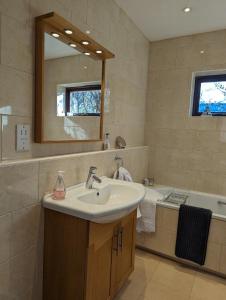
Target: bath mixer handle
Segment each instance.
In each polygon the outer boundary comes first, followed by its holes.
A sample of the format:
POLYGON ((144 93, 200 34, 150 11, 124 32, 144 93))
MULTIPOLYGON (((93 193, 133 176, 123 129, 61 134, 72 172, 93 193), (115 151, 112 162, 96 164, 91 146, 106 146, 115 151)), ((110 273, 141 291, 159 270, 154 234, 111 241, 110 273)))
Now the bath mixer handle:
POLYGON ((226 202, 219 200, 218 203, 220 205, 226 205, 226 202))

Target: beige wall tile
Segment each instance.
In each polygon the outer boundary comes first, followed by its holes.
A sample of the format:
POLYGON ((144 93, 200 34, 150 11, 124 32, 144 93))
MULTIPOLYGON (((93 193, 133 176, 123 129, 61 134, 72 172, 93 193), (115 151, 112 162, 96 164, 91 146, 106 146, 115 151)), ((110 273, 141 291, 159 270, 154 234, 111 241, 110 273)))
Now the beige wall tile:
POLYGON ((0 12, 15 19, 20 22, 24 22, 24 23, 28 21, 30 17, 29 1, 27 0, 14 1, 12 0, 9 1, 5 0, 1 0, 0 5, 0 12))
POLYGON ((221 251, 221 244, 219 244, 208 242, 208 244, 206 256, 205 267, 214 271, 219 271, 219 267, 221 251))
POLYGON ((34 284, 34 278, 36 258, 36 247, 32 247, 21 254, 13 258, 10 262, 10 297, 13 299, 35 299, 34 295, 31 297, 34 284))
POLYGON ((11 216, 12 215, 8 214, 0 217, 0 241, 1 239, 0 248, 0 264, 6 261, 10 258, 10 241, 11 223, 11 216))
POLYGON ((9 261, 8 261, 1 264, 0 265, 0 298, 4 300, 5 300, 9 299, 10 291, 10 265, 9 261))
POLYGON ((0 79, 1 83, 0 98, 0 113, 8 115, 29 116, 31 117, 32 113, 33 101, 32 102, 33 96, 33 89, 32 91, 33 83, 33 76, 30 74, 16 70, 13 68, 6 66, 0 65, 0 79))
POLYGON ((157 183, 172 185, 179 187, 184 187, 195 190, 226 195, 224 180, 225 168, 224 154, 225 154, 226 137, 224 119, 216 117, 207 118, 193 117, 189 116, 189 109, 190 105, 192 73, 196 71, 221 70, 226 69, 226 62, 223 56, 226 32, 225 30, 172 39, 158 42, 154 42, 150 44, 150 54, 148 88, 146 120, 145 129, 145 139, 148 145, 153 148, 154 157, 150 158, 149 175, 156 178, 157 183), (204 48, 205 52, 202 56, 199 51, 204 48))
POLYGON ((25 23, 19 22, 14 19, 7 16, 2 15, 1 20, 1 63, 15 69, 29 73, 33 73, 33 47, 32 43, 33 39, 32 34, 32 28, 25 23))
POLYGON ((12 213, 12 230, 11 234, 10 247, 11 257, 13 257, 24 252, 32 246, 38 243, 39 233, 42 228, 42 213, 40 205, 34 205, 23 209, 16 211, 12 213))
POLYGON ((38 170, 39 164, 34 162, 32 163, 26 163, 19 166, 17 165, 13 165, 2 167, 0 169, 0 175, 2 179, 0 183, 1 194, 0 199, 0 216, 8 212, 20 209, 38 202, 38 170))
POLYGON ((221 250, 220 259, 219 268, 219 272, 224 273, 222 274, 226 274, 226 245, 222 245, 221 250))

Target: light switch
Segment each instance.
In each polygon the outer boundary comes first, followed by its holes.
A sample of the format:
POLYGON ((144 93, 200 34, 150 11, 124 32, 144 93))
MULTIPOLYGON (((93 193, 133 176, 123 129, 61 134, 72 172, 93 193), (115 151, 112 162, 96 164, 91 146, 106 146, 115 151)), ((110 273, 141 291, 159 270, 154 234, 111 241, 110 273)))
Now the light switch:
POLYGON ((30 149, 30 125, 24 124, 17 124, 16 127, 16 148, 17 152, 22 152, 29 151, 30 149))

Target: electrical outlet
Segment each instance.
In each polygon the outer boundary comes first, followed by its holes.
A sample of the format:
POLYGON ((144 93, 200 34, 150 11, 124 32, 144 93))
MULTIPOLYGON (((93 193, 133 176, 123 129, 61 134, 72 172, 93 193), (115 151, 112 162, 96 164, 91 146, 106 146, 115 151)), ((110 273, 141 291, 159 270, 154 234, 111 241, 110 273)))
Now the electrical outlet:
POLYGON ((25 152, 30 150, 30 125, 22 124, 17 124, 16 127, 16 151, 19 152, 25 152))

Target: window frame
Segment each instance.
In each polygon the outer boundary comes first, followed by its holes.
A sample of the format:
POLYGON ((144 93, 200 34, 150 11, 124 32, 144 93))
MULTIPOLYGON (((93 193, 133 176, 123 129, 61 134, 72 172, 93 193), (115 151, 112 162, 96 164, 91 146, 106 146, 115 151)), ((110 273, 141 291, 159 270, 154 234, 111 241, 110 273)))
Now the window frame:
MULTIPOLYGON (((94 84, 90 85, 78 86, 70 87, 66 87, 65 92, 65 116, 67 116, 67 112, 68 114, 70 111, 70 94, 71 92, 82 91, 99 90, 101 91, 101 84, 94 84)), ((80 113, 72 116, 99 116, 101 115, 101 111, 100 113, 80 113)), ((101 102, 101 99, 100 100, 101 102)))
MULTIPOLYGON (((200 116, 203 114, 197 110, 199 110, 200 97, 201 85, 201 84, 207 82, 215 82, 226 81, 226 73, 222 73, 224 74, 205 75, 201 76, 197 76, 195 77, 194 90, 193 100, 192 107, 192 116, 200 116)), ((216 113, 212 113, 213 116, 226 116, 226 111, 224 112, 216 113)))

